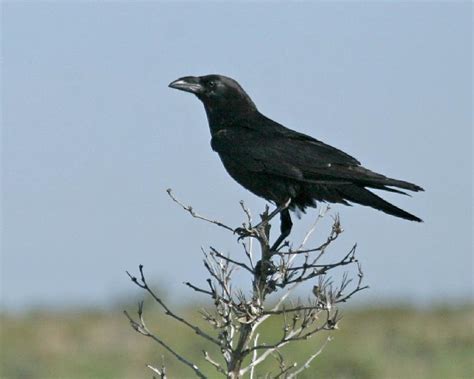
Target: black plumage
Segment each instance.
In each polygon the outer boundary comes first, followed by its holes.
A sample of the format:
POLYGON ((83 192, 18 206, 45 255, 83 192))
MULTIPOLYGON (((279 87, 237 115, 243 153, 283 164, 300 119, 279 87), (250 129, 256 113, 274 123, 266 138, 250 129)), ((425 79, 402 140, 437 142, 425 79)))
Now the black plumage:
MULTIPOLYGON (((290 200, 289 209, 303 211, 308 207, 316 207, 316 201, 346 204, 356 203, 372 207, 394 216, 413 221, 423 220, 389 203, 367 189, 369 188, 400 193, 405 193, 401 189, 413 191, 424 191, 421 187, 408 182, 390 178, 362 167, 359 161, 344 152, 311 137, 285 127, 261 114, 251 99, 235 80, 221 75, 208 75, 200 77, 183 77, 171 83, 170 87, 193 93, 203 102, 206 112, 212 137, 211 146, 219 155, 227 171, 237 182, 250 191, 282 207, 290 200)), ((291 220, 288 210, 284 209, 282 215, 282 234, 288 233, 291 228, 291 220)))

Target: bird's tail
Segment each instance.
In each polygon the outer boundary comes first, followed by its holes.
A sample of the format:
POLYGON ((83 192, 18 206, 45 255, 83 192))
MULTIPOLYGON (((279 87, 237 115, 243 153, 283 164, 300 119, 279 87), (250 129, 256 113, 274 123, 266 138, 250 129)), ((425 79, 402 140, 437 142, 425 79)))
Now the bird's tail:
POLYGON ((425 190, 423 188, 415 184, 408 182, 391 178, 384 178, 379 181, 373 180, 373 179, 363 184, 369 187, 395 192, 400 192, 406 194, 404 192, 388 188, 386 186, 396 187, 398 188, 405 189, 416 192, 425 190))
POLYGON ((422 222, 421 219, 393 205, 366 189, 362 187, 356 185, 352 185, 345 188, 341 188, 339 191, 344 198, 352 202, 372 207, 388 214, 408 220, 413 221, 422 222))

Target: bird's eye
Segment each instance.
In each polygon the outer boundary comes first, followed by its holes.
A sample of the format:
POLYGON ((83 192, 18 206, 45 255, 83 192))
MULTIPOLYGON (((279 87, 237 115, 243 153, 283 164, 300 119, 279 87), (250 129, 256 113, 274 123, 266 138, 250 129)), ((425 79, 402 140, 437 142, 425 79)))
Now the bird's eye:
POLYGON ((208 87, 211 88, 215 88, 216 86, 216 85, 215 81, 211 81, 208 83, 208 87))

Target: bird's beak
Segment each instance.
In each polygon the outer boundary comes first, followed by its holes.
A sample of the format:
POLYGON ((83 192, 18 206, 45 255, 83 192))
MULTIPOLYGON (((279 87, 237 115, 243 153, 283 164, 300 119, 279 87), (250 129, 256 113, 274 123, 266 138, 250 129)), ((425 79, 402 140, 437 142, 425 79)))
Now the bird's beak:
POLYGON ((195 94, 199 94, 203 92, 204 87, 201 85, 199 77, 188 76, 186 77, 180 78, 174 81, 169 84, 169 87, 172 88, 188 92, 195 94))

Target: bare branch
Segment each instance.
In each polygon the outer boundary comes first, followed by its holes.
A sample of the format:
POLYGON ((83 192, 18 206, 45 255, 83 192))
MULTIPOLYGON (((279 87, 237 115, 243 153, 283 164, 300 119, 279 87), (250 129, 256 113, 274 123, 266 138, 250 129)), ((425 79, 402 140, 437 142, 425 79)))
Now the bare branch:
POLYGON ((218 252, 215 248, 211 247, 210 248, 211 250, 214 255, 222 259, 226 260, 226 261, 235 265, 243 268, 252 274, 253 274, 253 270, 248 266, 245 264, 241 262, 236 261, 227 256, 225 256, 218 252))
MULTIPOLYGON (((213 366, 218 373, 230 379, 240 379, 249 372, 250 379, 255 379, 256 367, 270 357, 276 358, 277 369, 265 377, 286 378, 295 378, 320 355, 330 338, 298 368, 296 363, 288 364, 281 350, 286 345, 310 339, 319 332, 337 329, 340 317, 337 305, 346 302, 356 293, 368 287, 362 285, 363 275, 362 269, 355 256, 356 245, 339 260, 324 263, 321 257, 327 258, 327 250, 343 231, 337 214, 325 242, 315 248, 304 248, 320 221, 330 208, 324 207, 296 250, 292 250, 291 244, 287 241, 275 251, 270 244, 270 220, 289 206, 290 200, 270 213, 268 205, 260 216, 261 221, 253 227, 250 210, 240 203, 247 219, 242 228, 235 229, 240 235, 239 240, 245 238, 242 245, 247 260, 242 261, 221 253, 211 245, 208 252, 202 250, 204 257, 203 263, 208 275, 206 281, 208 288, 185 282, 188 287, 211 298, 213 306, 212 310, 203 309, 200 313, 202 317, 213 329, 211 335, 173 312, 157 294, 147 285, 141 264, 139 279, 126 272, 135 284, 146 291, 163 309, 165 314, 194 331, 198 335, 217 346, 223 360, 212 358, 208 351, 203 350, 203 360, 213 366), (259 342, 261 325, 267 320, 276 316, 282 320, 281 336, 271 343, 259 342), (251 275, 251 286, 246 290, 233 287, 233 274, 240 267, 251 275), (313 290, 306 300, 290 300, 290 296, 298 286, 304 283, 311 283, 313 290), (344 272, 341 281, 335 282, 329 275, 334 269, 357 267, 357 280, 353 279, 348 272, 344 272), (270 306, 267 297, 277 292, 276 304, 270 306), (259 246, 260 256, 254 260, 253 246, 259 246), (250 360, 245 368, 241 365, 250 360)), ((153 339, 184 364, 193 369, 198 377, 205 377, 196 365, 183 357, 160 338, 150 333, 143 319, 143 303, 139 303, 139 320, 134 320, 125 312, 133 328, 138 332, 153 339)), ((183 204, 168 190, 171 199, 194 217, 234 232, 234 229, 222 223, 199 215, 189 206, 183 204)), ((160 369, 149 365, 150 369, 162 378, 166 375, 164 367, 160 369)))
POLYGON ((194 371, 199 378, 207 378, 200 370, 198 366, 182 356, 178 353, 166 343, 158 337, 150 332, 144 321, 143 316, 143 303, 140 303, 138 309, 139 321, 135 321, 128 313, 127 311, 124 311, 125 316, 129 319, 131 326, 138 332, 143 335, 152 339, 164 348, 175 357, 175 358, 189 367, 194 371))
MULTIPOLYGON (((324 251, 332 242, 336 240, 343 231, 343 230, 340 224, 340 220, 338 215, 334 216, 334 221, 331 232, 326 241, 322 244, 317 247, 308 249, 303 249, 303 248, 307 241, 307 236, 297 250, 291 250, 284 252, 279 252, 280 255, 292 255, 305 254, 320 251, 324 251)), ((321 212, 313 226, 313 228, 315 227, 321 216, 321 212)), ((310 228, 310 232, 313 230, 315 230, 310 228)), ((329 209, 329 207, 326 208, 329 209)))
POLYGON ((249 261, 251 269, 253 270, 255 267, 255 266, 253 258, 253 239, 249 238, 251 239, 248 239, 248 243, 242 243, 242 245, 244 249, 244 251, 249 261))
POLYGON ((252 216, 250 211, 245 205, 244 201, 242 199, 239 203, 241 207, 245 214, 246 214, 247 218, 248 225, 251 225, 252 221, 252 216))
POLYGON ((234 229, 226 225, 221 222, 209 219, 196 213, 192 207, 188 205, 189 206, 185 205, 181 202, 173 195, 172 190, 171 188, 170 188, 166 190, 171 199, 185 210, 190 213, 192 217, 208 222, 223 228, 230 231, 234 234, 234 229))
POLYGON ((330 209, 329 205, 324 206, 326 207, 322 207, 316 219, 304 237, 303 240, 297 250, 301 250, 306 244, 308 240, 313 233, 316 229, 317 225, 319 222, 325 215, 330 209))
POLYGON ((299 312, 307 310, 318 310, 321 308, 317 305, 319 304, 313 304, 315 305, 302 306, 286 309, 286 308, 275 310, 273 310, 263 311, 264 316, 265 315, 271 315, 286 314, 295 312, 299 312))
POLYGON ((287 374, 290 371, 296 367, 297 367, 297 363, 296 362, 291 365, 287 367, 283 366, 280 370, 280 372, 276 375, 273 377, 276 379, 280 378, 287 374))
POLYGON ((326 340, 319 350, 317 352, 310 356, 308 360, 296 371, 292 373, 288 376, 288 379, 297 378, 297 374, 298 376, 304 370, 309 368, 311 363, 316 357, 320 355, 327 345, 332 339, 329 335, 326 340))
POLYGON ((184 284, 189 287, 196 291, 196 292, 200 292, 208 295, 212 297, 215 295, 210 291, 202 289, 196 286, 189 282, 185 282, 184 284))
POLYGON ((284 346, 290 342, 297 341, 307 340, 308 339, 318 332, 322 330, 330 330, 335 329, 329 325, 331 324, 327 321, 321 326, 319 326, 310 331, 306 333, 302 334, 303 327, 298 328, 293 330, 286 335, 278 342, 270 345, 264 344, 255 346, 249 349, 248 353, 252 352, 256 350, 267 350, 258 358, 262 360, 258 362, 260 363, 270 354, 284 346), (261 359, 264 356, 265 358, 261 359))
POLYGON ((152 297, 156 302, 162 306, 165 311, 165 314, 171 317, 192 329, 198 335, 212 342, 218 346, 220 346, 220 342, 201 330, 200 328, 193 325, 186 320, 172 312, 168 307, 154 292, 148 285, 145 278, 143 271, 143 265, 139 265, 139 267, 141 278, 141 282, 139 282, 137 278, 133 276, 127 271, 127 273, 133 282, 138 286, 146 290, 152 297))
POLYGON ((147 365, 146 367, 153 371, 154 373, 158 374, 160 379, 165 379, 167 378, 166 374, 166 370, 164 366, 163 365, 161 370, 152 366, 148 364, 147 365))
MULTIPOLYGON (((250 379, 253 379, 254 375, 255 365, 252 365, 250 371, 250 379)), ((254 350, 251 362, 252 363, 256 360, 257 356, 257 350, 254 350)), ((259 334, 257 333, 254 339, 254 347, 257 346, 259 337, 259 334)))
POLYGON ((227 375, 226 371, 222 368, 222 366, 211 358, 207 351, 203 350, 204 357, 206 361, 210 363, 217 371, 225 376, 227 375))

